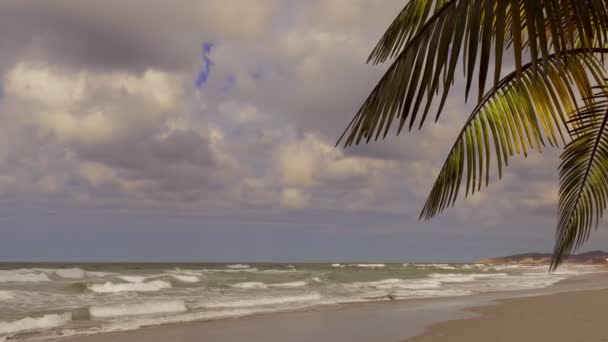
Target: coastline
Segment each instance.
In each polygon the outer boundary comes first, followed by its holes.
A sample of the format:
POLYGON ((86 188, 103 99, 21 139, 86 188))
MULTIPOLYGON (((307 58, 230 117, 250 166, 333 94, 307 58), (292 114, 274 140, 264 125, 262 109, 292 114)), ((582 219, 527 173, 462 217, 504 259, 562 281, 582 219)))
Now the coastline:
POLYGON ((450 320, 432 325, 426 332, 418 336, 404 340, 404 342, 439 342, 490 341, 505 342, 509 341, 562 342, 582 341, 589 342, 608 341, 608 332, 605 327, 605 318, 608 313, 608 289, 568 292, 542 296, 512 299, 501 301, 496 305, 477 307, 468 310, 477 316, 465 319, 450 320))
POLYGON ((491 340, 496 341, 577 341, 577 339, 559 339, 563 336, 571 336, 559 331, 564 330, 586 337, 585 342, 600 341, 603 324, 602 318, 608 311, 608 274, 602 273, 571 278, 548 288, 525 291, 512 291, 457 297, 373 302, 326 306, 306 310, 260 314, 236 318, 182 323, 145 327, 137 330, 112 332, 54 339, 69 342, 188 341, 308 341, 312 340, 345 341, 397 341, 418 342, 491 340), (583 336, 582 331, 591 332, 583 336))

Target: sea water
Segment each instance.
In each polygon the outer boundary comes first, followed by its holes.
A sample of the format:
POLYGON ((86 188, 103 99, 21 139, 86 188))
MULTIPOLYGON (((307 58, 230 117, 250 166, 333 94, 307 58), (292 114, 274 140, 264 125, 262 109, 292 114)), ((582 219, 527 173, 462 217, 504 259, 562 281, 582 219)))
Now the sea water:
POLYGON ((0 340, 51 340, 58 337, 112 331, 137 329, 146 326, 170 323, 238 317, 252 314, 296 310, 328 305, 372 301, 463 296, 500 291, 528 290, 548 287, 572 276, 606 271, 606 267, 586 265, 566 265, 551 274, 545 266, 462 264, 252 264, 0 264, 0 340))

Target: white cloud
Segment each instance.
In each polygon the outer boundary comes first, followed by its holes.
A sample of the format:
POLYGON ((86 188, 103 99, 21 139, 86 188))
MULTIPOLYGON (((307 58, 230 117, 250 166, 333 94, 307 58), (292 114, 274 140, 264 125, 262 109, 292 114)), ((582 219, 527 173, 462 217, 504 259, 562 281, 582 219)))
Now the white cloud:
POLYGON ((309 193, 304 193, 301 189, 291 188, 287 188, 282 190, 280 202, 281 206, 285 208, 296 209, 307 207, 309 203, 311 197, 309 193))

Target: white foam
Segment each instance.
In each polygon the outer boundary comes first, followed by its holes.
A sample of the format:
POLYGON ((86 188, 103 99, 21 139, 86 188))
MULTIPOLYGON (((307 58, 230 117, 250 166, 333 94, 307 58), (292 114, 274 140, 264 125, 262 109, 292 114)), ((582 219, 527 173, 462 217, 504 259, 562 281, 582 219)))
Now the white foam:
POLYGON ((14 296, 12 292, 3 290, 0 290, 0 300, 9 300, 14 298, 14 296))
POLYGON ((87 273, 87 272, 79 268, 71 268, 69 269, 60 269, 54 270, 54 273, 63 278, 70 279, 79 279, 84 277, 87 273))
POLYGON ((276 283, 266 285, 269 287, 289 288, 298 287, 302 287, 308 285, 308 283, 304 281, 293 281, 295 282, 276 283))
POLYGON ((118 278, 131 283, 141 283, 145 281, 146 277, 140 276, 119 276, 118 278))
POLYGON ((103 331, 117 331, 134 330, 142 328, 142 327, 176 323, 181 323, 195 321, 202 321, 226 318, 235 318, 249 315, 257 313, 272 312, 281 311, 274 308, 256 308, 254 309, 234 309, 211 311, 188 313, 183 313, 169 316, 140 318, 136 320, 129 320, 128 321, 106 326, 103 331))
POLYGON ((330 265, 333 267, 344 267, 342 265, 338 263, 335 263, 330 265))
POLYGON ((89 312, 92 317, 99 318, 130 316, 145 315, 167 313, 180 313, 188 311, 183 301, 175 300, 177 301, 168 301, 150 302, 127 304, 100 306, 93 306, 89 308, 89 312))
POLYGON ((246 269, 250 268, 250 266, 245 264, 235 264, 231 265, 227 265, 226 268, 235 269, 246 269))
POLYGON ((258 272, 258 268, 237 268, 233 269, 205 269, 200 272, 211 273, 231 273, 250 272, 258 272))
POLYGON ((18 270, 8 270, 0 271, 0 282, 43 282, 50 281, 49 277, 45 273, 37 272, 33 272, 29 270, 23 269, 18 270))
POLYGON ((195 308, 239 308, 248 307, 267 306, 303 302, 313 302, 321 300, 322 296, 318 293, 312 293, 307 295, 291 296, 265 297, 252 299, 239 299, 231 301, 216 301, 200 303, 193 306, 195 308))
POLYGON ((440 281, 429 279, 401 279, 391 278, 378 281, 368 282, 358 282, 346 285, 346 287, 363 288, 388 289, 434 289, 440 287, 441 285, 440 281))
POLYGON ((313 281, 319 283, 323 281, 319 278, 321 277, 313 277, 312 279, 313 281))
POLYGON ((71 320, 71 314, 67 313, 62 314, 49 314, 39 317, 27 317, 19 320, 6 322, 0 321, 0 334, 10 334, 18 332, 52 328, 64 325, 71 320))
POLYGON ((444 274, 434 273, 429 275, 430 278, 436 279, 443 283, 451 283, 470 282, 482 278, 502 278, 508 275, 504 273, 483 274, 477 273, 466 274, 454 273, 444 274))
POLYGON ((196 283, 200 281, 200 279, 198 276, 192 275, 176 274, 172 274, 171 276, 179 281, 187 283, 196 283))
POLYGON ((238 283, 230 285, 230 286, 234 288, 247 289, 263 289, 268 288, 266 284, 262 282, 240 282, 242 283, 238 283))
POLYGON ((171 288, 171 284, 168 282, 160 280, 155 280, 155 281, 136 283, 116 283, 108 282, 101 284, 92 284, 87 286, 89 290, 99 293, 131 292, 153 292, 163 290, 161 289, 171 288))
POLYGON ((386 266, 385 264, 357 264, 353 265, 350 266, 354 266, 368 268, 382 268, 386 266))

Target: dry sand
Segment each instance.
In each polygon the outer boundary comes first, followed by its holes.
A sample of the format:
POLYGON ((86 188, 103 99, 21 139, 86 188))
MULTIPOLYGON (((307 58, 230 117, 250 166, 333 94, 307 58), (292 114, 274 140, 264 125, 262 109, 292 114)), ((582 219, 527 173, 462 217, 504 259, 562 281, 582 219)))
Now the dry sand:
POLYGON ((465 342, 477 341, 510 342, 591 342, 608 341, 608 290, 595 290, 589 291, 571 292, 545 296, 513 299, 508 300, 501 304, 487 307, 475 308, 470 311, 480 315, 474 318, 444 322, 432 326, 425 334, 407 340, 407 342, 465 342))

